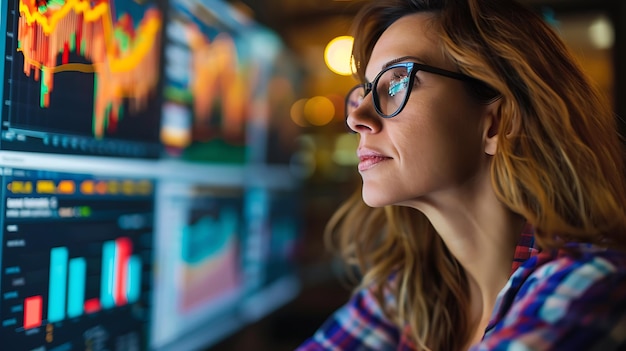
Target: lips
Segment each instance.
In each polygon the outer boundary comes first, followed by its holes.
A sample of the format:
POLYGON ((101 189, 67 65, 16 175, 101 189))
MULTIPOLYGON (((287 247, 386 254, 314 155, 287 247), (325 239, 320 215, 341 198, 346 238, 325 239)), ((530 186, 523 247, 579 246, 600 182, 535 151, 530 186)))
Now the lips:
POLYGON ((392 159, 392 158, 371 150, 360 149, 357 153, 359 160, 358 169, 360 172, 365 171, 385 161, 392 159))

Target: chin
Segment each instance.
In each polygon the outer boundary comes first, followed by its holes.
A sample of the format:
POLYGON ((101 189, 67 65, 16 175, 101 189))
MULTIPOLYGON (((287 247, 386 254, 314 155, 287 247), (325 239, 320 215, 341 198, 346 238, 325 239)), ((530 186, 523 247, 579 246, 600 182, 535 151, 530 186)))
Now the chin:
POLYGON ((365 204, 371 207, 375 208, 379 207, 383 207, 392 204, 387 201, 385 201, 385 198, 380 196, 380 194, 372 194, 372 193, 365 190, 365 187, 362 192, 362 198, 365 204))

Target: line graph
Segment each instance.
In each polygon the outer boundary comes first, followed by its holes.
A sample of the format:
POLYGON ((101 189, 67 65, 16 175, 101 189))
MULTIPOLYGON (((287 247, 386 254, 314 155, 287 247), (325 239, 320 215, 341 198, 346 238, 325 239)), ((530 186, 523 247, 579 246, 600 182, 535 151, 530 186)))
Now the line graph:
POLYGON ((23 74, 41 83, 40 96, 40 108, 52 108, 50 97, 55 85, 55 74, 62 72, 74 71, 94 74, 94 97, 92 123, 92 134, 99 139, 104 136, 106 130, 114 130, 124 110, 124 104, 128 104, 128 110, 132 113, 137 113, 146 107, 147 101, 157 88, 159 77, 160 33, 162 25, 162 13, 155 7, 148 7, 138 21, 127 13, 115 14, 114 1, 62 0, 45 1, 27 0, 20 0, 18 7, 19 17, 17 29, 18 46, 17 51, 23 53, 23 74), (71 54, 83 57, 88 63, 71 62, 71 54))

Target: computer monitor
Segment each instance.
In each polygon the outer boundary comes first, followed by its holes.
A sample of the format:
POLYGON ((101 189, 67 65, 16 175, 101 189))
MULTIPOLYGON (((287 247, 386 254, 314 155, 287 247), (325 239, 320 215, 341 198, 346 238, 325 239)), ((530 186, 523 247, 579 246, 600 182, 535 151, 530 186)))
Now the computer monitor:
POLYGON ((161 132, 161 140, 168 156, 188 161, 211 163, 243 164, 247 161, 250 148, 246 138, 246 130, 253 105, 253 93, 258 83, 259 64, 251 54, 247 37, 240 34, 244 24, 233 19, 229 7, 219 1, 201 1, 173 0, 169 2, 167 26, 165 33, 164 66, 164 116, 161 132))
POLYGON ((12 350, 79 350, 87 349, 138 350, 146 349, 148 342, 152 292, 154 180, 147 178, 115 177, 3 167, 0 176, 2 188, 2 253, 0 257, 1 319, 0 337, 3 347, 12 350))
MULTIPOLYGON (((269 121, 273 111, 268 92, 272 79, 276 77, 276 58, 284 48, 275 34, 246 18, 222 1, 171 0, 169 4, 165 33, 163 115, 161 138, 165 151, 163 161, 193 167, 198 172, 184 179, 174 177, 160 184, 157 194, 157 262, 152 346, 157 350, 192 350, 215 343, 246 325, 269 313, 293 298, 299 290, 295 269, 278 272, 273 262, 294 265, 293 249, 276 250, 270 241, 274 240, 271 214, 279 212, 273 207, 273 192, 295 193, 297 186, 286 164, 274 165, 267 162, 267 152, 269 121)), ((293 227, 283 226, 284 238, 297 238, 299 231, 296 206, 291 206, 293 227)), ((295 149, 286 147, 281 153, 293 153, 295 149)), ((287 69, 292 62, 284 60, 281 65, 287 69)))
POLYGON ((245 324, 238 316, 238 305, 242 297, 244 282, 241 266, 242 242, 244 226, 242 190, 240 186, 212 186, 173 180, 161 183, 157 194, 157 264, 155 278, 152 345, 155 349, 194 349, 218 340, 245 324), (198 332, 196 337, 189 337, 194 332, 198 332), (189 346, 182 348, 181 342, 189 346))
POLYGON ((139 157, 157 157, 160 152, 159 137, 162 30, 164 18, 163 4, 153 1, 60 1, 4 0, 2 11, 3 55, 5 61, 1 77, 2 114, 1 149, 34 152, 57 152, 69 154, 139 157))

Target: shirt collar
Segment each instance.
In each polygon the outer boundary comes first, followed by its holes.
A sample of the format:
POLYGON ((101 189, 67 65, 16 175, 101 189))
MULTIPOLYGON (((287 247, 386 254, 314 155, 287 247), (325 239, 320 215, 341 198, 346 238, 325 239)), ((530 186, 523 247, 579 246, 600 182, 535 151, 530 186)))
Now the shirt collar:
POLYGON ((513 259, 512 265, 511 274, 517 270, 525 261, 532 257, 537 255, 540 251, 539 247, 536 245, 535 240, 534 233, 535 235, 535 229, 530 223, 526 222, 523 229, 516 247, 515 252, 513 259))

